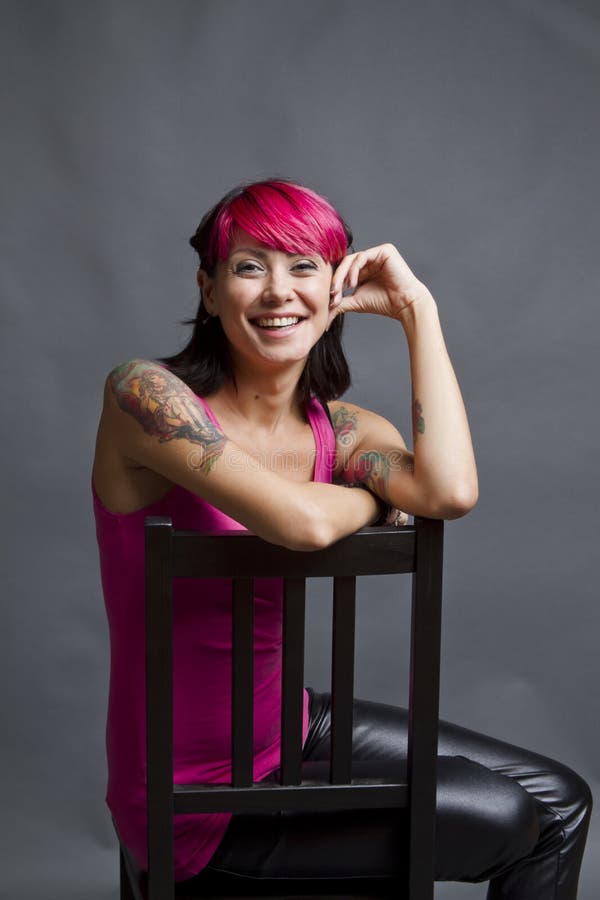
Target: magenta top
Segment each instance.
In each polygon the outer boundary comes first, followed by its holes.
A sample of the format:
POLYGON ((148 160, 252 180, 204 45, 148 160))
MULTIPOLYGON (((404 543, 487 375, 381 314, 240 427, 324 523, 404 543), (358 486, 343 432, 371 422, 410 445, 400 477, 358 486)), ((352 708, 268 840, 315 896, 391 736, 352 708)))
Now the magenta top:
MULTIPOLYGON (((162 499, 130 514, 111 513, 104 507, 92 485, 103 590, 110 631, 111 667, 107 725, 108 786, 106 799, 122 839, 143 869, 147 867, 145 757, 146 726, 145 708, 144 518, 149 515, 169 515, 176 529, 211 531, 230 529, 243 530, 243 526, 186 489, 176 485, 162 499)), ((173 584, 174 637, 174 783, 223 782, 230 780, 231 716, 231 581, 219 579, 177 579, 173 584)), ((254 779, 261 780, 280 765, 280 723, 282 584, 280 579, 255 579, 254 779)), ((225 833, 230 817, 228 813, 175 815, 175 879, 191 878, 208 863, 225 833)), ((314 398, 305 406, 316 444, 313 482, 331 482, 335 456, 335 438, 329 419, 320 402, 314 398)), ((303 741, 308 730, 308 694, 304 692, 303 741)), ((211 420, 219 425, 207 404, 200 397, 211 420)))

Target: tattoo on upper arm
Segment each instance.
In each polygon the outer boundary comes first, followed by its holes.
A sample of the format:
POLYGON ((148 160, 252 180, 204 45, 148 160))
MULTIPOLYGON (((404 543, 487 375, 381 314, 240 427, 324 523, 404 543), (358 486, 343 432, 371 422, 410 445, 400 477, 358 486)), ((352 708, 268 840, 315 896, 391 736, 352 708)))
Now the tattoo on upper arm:
POLYGON ((198 450, 191 453, 188 458, 191 467, 200 469, 204 474, 208 474, 223 451, 227 439, 220 429, 210 420, 200 402, 183 382, 168 371, 152 363, 134 360, 117 367, 110 373, 109 382, 120 408, 131 415, 140 423, 147 434, 157 437, 160 443, 178 439, 185 439, 200 446, 198 450))
POLYGON ((370 450, 359 454, 353 458, 351 467, 344 471, 344 480, 362 483, 383 500, 389 501, 389 483, 390 473, 396 454, 400 459, 403 454, 387 453, 375 450, 370 450))
POLYGON ((423 434, 425 431, 425 421, 423 415, 423 408, 420 402, 415 398, 413 398, 413 427, 414 439, 417 439, 418 434, 423 434))
POLYGON ((404 451, 399 449, 390 451, 368 450, 358 453, 354 452, 358 439, 358 414, 344 406, 340 406, 332 415, 338 455, 338 462, 341 466, 339 477, 346 486, 362 484, 383 500, 389 502, 389 484, 391 472, 397 470, 412 471, 412 464, 404 451))
POLYGON ((353 445, 356 440, 356 433, 358 425, 358 417, 356 412, 349 410, 346 406, 341 406, 333 412, 332 417, 334 432, 337 440, 345 447, 353 445))
POLYGON ((357 442, 358 417, 357 413, 342 405, 332 413, 332 419, 336 443, 336 454, 338 458, 338 464, 344 467, 347 463, 357 442))

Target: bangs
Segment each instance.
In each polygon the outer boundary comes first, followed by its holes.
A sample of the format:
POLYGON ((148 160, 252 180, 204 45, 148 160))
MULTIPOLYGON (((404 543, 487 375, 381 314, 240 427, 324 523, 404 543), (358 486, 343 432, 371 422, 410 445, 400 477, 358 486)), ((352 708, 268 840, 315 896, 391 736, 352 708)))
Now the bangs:
POLYGON ((344 257, 351 241, 351 234, 336 210, 324 198, 307 188, 285 181, 258 182, 247 186, 220 209, 214 221, 208 249, 208 257, 212 265, 227 258, 237 231, 241 230, 251 235, 254 239, 270 248, 288 253, 319 254, 325 261, 335 265, 344 257))

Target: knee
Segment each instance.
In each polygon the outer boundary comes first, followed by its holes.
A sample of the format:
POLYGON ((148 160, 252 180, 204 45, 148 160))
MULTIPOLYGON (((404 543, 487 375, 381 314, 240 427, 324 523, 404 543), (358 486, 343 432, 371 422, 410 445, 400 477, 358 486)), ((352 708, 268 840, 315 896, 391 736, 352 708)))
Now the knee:
POLYGON ((455 770, 450 782, 442 777, 438 794, 437 846, 441 874, 437 877, 464 880, 488 880, 531 854, 539 839, 540 833, 539 809, 533 797, 516 781, 461 758, 455 758, 442 769, 455 770))
POLYGON ((508 779, 497 787, 492 796, 493 800, 490 809, 486 811, 482 826, 495 842, 498 855, 495 861, 502 866, 512 863, 529 855, 537 844, 540 834, 540 823, 539 812, 535 799, 515 781, 508 779))
POLYGON ((554 763, 551 770, 540 775, 540 780, 538 796, 542 804, 558 815, 568 830, 576 829, 581 826, 587 826, 592 811, 593 801, 591 789, 585 779, 572 769, 560 763, 554 763))
POLYGON ((576 782, 575 787, 577 791, 578 801, 579 808, 589 822, 593 806, 593 797, 591 789, 588 783, 577 773, 573 772, 572 775, 576 782))

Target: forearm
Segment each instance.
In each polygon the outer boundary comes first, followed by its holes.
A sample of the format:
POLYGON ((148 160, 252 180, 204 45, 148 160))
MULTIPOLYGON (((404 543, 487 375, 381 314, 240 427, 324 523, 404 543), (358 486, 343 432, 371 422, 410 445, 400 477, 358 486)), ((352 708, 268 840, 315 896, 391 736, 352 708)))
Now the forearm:
POLYGON ((276 473, 259 469, 255 460, 228 441, 224 453, 208 477, 204 479, 203 493, 225 512, 265 540, 296 550, 309 551, 323 548, 377 520, 381 513, 382 502, 368 490, 317 482, 300 483, 288 480, 276 473), (235 474, 231 472, 225 485, 220 477, 222 467, 227 465, 227 457, 233 449, 238 463, 235 474), (222 481, 218 489, 216 481, 222 481))
POLYGON ((364 527, 373 523, 380 518, 384 505, 380 499, 369 490, 358 487, 344 487, 337 485, 312 482, 302 486, 305 495, 302 499, 304 513, 316 528, 316 546, 307 548, 312 549, 328 546, 364 527))
POLYGON ((439 517, 446 518, 460 515, 472 508, 477 498, 477 472, 467 417, 460 389, 446 348, 435 302, 425 287, 423 293, 398 316, 406 335, 410 356, 412 391, 414 470, 413 475, 416 488, 433 510, 439 510, 439 517))

